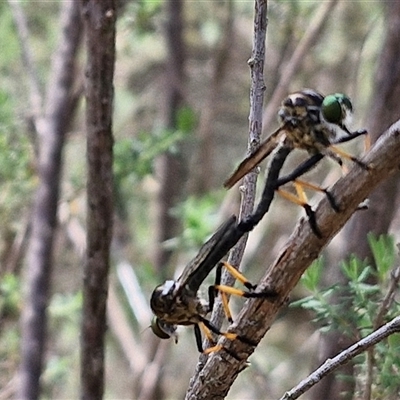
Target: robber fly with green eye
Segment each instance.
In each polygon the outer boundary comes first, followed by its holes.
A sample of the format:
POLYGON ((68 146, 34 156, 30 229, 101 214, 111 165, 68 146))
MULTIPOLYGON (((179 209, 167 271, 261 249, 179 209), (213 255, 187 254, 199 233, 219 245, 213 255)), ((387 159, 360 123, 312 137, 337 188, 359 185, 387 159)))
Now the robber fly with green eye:
POLYGON ((304 89, 289 95, 283 100, 278 115, 280 126, 275 132, 262 142, 259 148, 243 160, 234 172, 223 185, 229 189, 245 175, 271 154, 274 149, 280 144, 290 149, 300 148, 306 151, 312 156, 298 167, 291 174, 278 180, 276 189, 282 196, 304 208, 310 221, 311 228, 317 236, 321 237, 313 211, 309 205, 303 188, 306 188, 322 192, 326 194, 334 210, 338 212, 338 207, 329 191, 320 187, 298 179, 302 175, 315 166, 325 155, 343 166, 343 159, 348 159, 365 169, 369 168, 362 161, 337 147, 336 144, 346 142, 366 133, 366 130, 349 131, 348 125, 351 119, 353 109, 351 101, 346 95, 338 93, 332 94, 325 97, 311 89, 304 89), (297 193, 297 196, 278 188, 289 182, 293 182, 297 193))

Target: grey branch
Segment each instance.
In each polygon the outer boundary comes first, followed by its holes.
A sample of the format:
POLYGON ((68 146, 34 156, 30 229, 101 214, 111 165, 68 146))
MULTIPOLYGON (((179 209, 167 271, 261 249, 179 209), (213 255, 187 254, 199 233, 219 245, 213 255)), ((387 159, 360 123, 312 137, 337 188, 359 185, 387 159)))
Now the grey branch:
POLYGON ((391 321, 348 348, 333 358, 328 360, 294 388, 287 392, 285 394, 280 400, 292 400, 296 399, 316 384, 324 377, 333 371, 337 368, 378 343, 394 333, 400 332, 400 315, 391 321))
MULTIPOLYGON (((248 153, 252 153, 259 146, 261 138, 262 126, 263 102, 265 89, 264 76, 265 46, 267 23, 267 0, 258 0, 256 3, 254 21, 254 32, 251 62, 248 62, 251 72, 250 106, 249 119, 249 130, 248 153)), ((241 190, 242 196, 240 208, 240 218, 242 219, 252 213, 255 201, 257 173, 253 170, 244 178, 241 190)), ((239 268, 243 256, 247 241, 247 235, 245 235, 231 251, 229 255, 228 262, 235 267, 239 268)), ((218 297, 211 318, 212 324, 217 327, 221 327, 223 321, 224 313, 221 301, 218 297)), ((234 284, 234 278, 226 271, 223 275, 221 284, 231 286, 234 284)), ((200 370, 203 366, 201 361, 196 369, 200 370)), ((205 347, 209 347, 207 341, 205 347)))

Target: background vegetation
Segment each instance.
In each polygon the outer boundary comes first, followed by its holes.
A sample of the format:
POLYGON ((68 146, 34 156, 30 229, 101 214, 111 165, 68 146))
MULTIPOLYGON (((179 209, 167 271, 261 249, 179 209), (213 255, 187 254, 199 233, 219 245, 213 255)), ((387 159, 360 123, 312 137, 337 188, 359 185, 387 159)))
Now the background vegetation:
MULTIPOLYGON (((148 328, 152 316, 147 301, 154 287, 165 279, 177 276, 201 245, 227 215, 238 212, 239 190, 226 193, 221 184, 247 150, 250 78, 247 61, 251 53, 254 3, 229 0, 210 2, 140 0, 120 2, 117 21, 114 112, 114 193, 115 209, 109 290, 105 398, 182 398, 198 359, 192 329, 181 329, 179 345, 157 341, 148 328), (180 51, 172 57, 165 27, 182 25, 180 51), (178 88, 171 92, 169 83, 178 79, 178 88), (173 13, 178 3, 182 5, 182 13, 173 13), (180 60, 175 69, 170 66, 180 60)), ((38 95, 50 98, 52 61, 59 44, 62 8, 57 2, 28 2, 21 4, 29 35, 22 39, 18 34, 16 11, 9 2, 0 2, 0 33, 2 41, 0 104, 0 399, 12 398, 17 391, 22 331, 19 322, 28 285, 29 263, 26 257, 34 211, 34 194, 39 184, 39 155, 38 114, 33 104, 32 76, 36 76, 38 95), (33 60, 24 59, 22 45, 26 44, 33 60), (28 71, 34 65, 35 75, 28 71)), ((230 399, 278 398, 317 365, 320 322, 331 331, 350 331, 352 341, 379 324, 375 319, 397 261, 395 245, 399 238, 396 183, 391 182, 386 226, 379 226, 377 234, 392 231, 391 242, 374 244, 383 254, 361 252, 358 262, 349 256, 349 230, 338 235, 325 251, 323 269, 311 270, 293 294, 293 301, 311 294, 315 297, 299 300, 303 307, 290 307, 280 316, 229 394, 230 399), (350 281, 351 312, 344 328, 340 315, 346 311, 333 309, 340 284, 350 281), (382 267, 382 259, 390 253, 392 258, 382 267)), ((400 31, 400 11, 387 1, 269 1, 266 63, 265 68, 266 104, 293 65, 293 55, 314 28, 313 34, 292 75, 285 94, 308 86, 324 93, 344 92, 351 96, 355 109, 354 128, 373 127, 373 138, 400 116, 399 106, 379 125, 374 125, 370 113, 378 99, 376 82, 389 29, 400 31)), ((57 230, 54 236, 47 339, 42 379, 42 398, 77 398, 79 394, 79 338, 86 223, 86 185, 84 105, 83 96, 84 52, 82 47, 73 60, 77 64, 71 82, 71 119, 67 120, 57 203, 57 230)), ((277 198, 270 213, 250 237, 243 261, 243 270, 256 283, 291 232, 303 210, 277 198)), ((376 348, 376 368, 382 373, 372 382, 372 398, 397 398, 400 384, 392 379, 400 366, 397 336, 376 348)), ((328 187, 339 178, 341 171, 328 160, 308 177, 328 187)), ((356 378, 347 398, 364 395, 365 361, 356 359, 356 378)), ((387 77, 393 92, 399 89, 398 77, 387 77)), ((359 155, 364 149, 361 143, 350 145, 349 151, 359 155)), ((265 135, 276 127, 276 122, 265 119, 265 135)), ((290 158, 288 170, 301 161, 301 154, 290 158)), ((323 392, 333 400, 338 392, 331 387, 323 392)), ((385 315, 392 316, 399 310, 396 301, 385 315)), ((367 243, 365 230, 357 241, 367 243)), ((375 218, 363 211, 361 219, 375 218)))

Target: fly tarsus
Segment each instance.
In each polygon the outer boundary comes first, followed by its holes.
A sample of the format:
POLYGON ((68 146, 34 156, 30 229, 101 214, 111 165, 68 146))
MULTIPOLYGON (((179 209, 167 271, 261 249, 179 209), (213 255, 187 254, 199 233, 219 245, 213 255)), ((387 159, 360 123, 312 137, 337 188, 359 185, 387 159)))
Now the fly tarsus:
POLYGON ((302 207, 304 208, 308 218, 308 221, 313 232, 320 240, 322 238, 322 234, 317 224, 316 219, 315 212, 309 204, 306 204, 302 207))
POLYGON ((275 290, 271 289, 266 289, 266 290, 259 292, 250 291, 248 292, 244 292, 242 296, 246 298, 265 298, 272 299, 272 300, 278 297, 278 293, 275 290))
POLYGON ((323 191, 325 194, 330 204, 332 209, 336 212, 340 212, 340 208, 331 192, 327 189, 323 189, 323 191))

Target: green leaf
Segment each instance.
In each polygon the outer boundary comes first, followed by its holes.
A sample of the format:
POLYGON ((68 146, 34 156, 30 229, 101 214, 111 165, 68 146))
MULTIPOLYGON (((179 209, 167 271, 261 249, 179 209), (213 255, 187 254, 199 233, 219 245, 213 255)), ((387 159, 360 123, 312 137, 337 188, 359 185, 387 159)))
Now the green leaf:
POLYGON ((318 286, 320 282, 324 266, 324 259, 322 256, 315 260, 303 275, 301 279, 302 284, 311 292, 315 292, 318 290, 318 286))
POLYGON ((385 280, 390 269, 392 269, 395 262, 396 256, 396 250, 394 237, 390 235, 381 235, 377 238, 373 233, 369 233, 367 237, 371 250, 373 254, 379 278, 381 281, 385 280))
POLYGON ((22 300, 21 289, 20 281, 17 276, 7 273, 0 279, 0 315, 18 315, 21 305, 22 300))
POLYGON ((369 276, 371 270, 368 265, 365 261, 361 261, 357 256, 352 255, 349 260, 345 262, 345 261, 341 262, 340 266, 345 276, 351 281, 355 282, 360 280, 360 276, 362 278, 361 280, 365 279, 365 276, 369 276))
POLYGON ((182 132, 187 134, 193 132, 197 123, 197 120, 196 115, 193 109, 189 107, 185 106, 187 107, 182 107, 178 110, 177 115, 177 129, 182 132))

